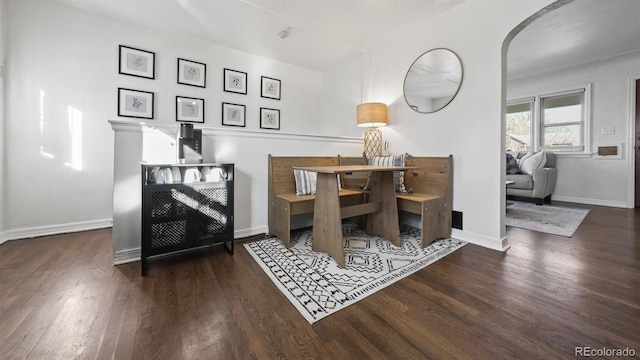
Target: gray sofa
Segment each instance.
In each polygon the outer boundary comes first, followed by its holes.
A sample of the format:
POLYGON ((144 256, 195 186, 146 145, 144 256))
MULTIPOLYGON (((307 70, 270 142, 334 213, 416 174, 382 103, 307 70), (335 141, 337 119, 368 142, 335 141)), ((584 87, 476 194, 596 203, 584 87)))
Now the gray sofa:
MULTIPOLYGON (((539 205, 550 202, 551 198, 556 186, 557 179, 556 156, 554 153, 546 152, 546 161, 543 168, 534 169, 531 175, 522 173, 514 174, 507 174, 506 181, 514 181, 514 183, 506 186, 506 193, 508 198, 532 201, 539 205)), ((519 159, 524 156, 527 152, 519 152, 513 155, 519 159)))

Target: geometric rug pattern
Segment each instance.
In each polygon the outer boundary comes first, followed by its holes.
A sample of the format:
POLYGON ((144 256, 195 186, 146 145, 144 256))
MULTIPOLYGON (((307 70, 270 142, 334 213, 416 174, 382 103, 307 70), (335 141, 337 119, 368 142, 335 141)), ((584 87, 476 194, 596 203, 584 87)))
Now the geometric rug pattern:
POLYGON ((402 225, 400 237, 402 246, 397 247, 383 237, 368 235, 355 226, 343 226, 346 267, 342 270, 328 254, 312 251, 312 229, 292 232, 291 245, 290 249, 285 248, 280 239, 276 237, 245 244, 248 251, 268 276, 310 324, 340 310, 421 269, 456 250, 467 243, 453 239, 444 239, 436 241, 424 248, 420 248, 420 229, 402 225))
POLYGON ((568 237, 572 236, 587 215, 590 210, 584 209, 565 207, 559 207, 548 205, 536 205, 532 203, 513 201, 509 201, 507 204, 505 222, 506 225, 516 227, 552 234, 568 237))

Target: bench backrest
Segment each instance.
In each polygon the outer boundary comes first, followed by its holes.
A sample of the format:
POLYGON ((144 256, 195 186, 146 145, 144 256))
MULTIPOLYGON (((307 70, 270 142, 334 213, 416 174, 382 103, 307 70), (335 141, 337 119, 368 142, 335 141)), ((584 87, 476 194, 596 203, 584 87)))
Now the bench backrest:
POLYGON ((339 165, 339 160, 337 156, 331 157, 327 157, 311 156, 307 157, 301 156, 273 156, 269 153, 268 158, 268 184, 270 193, 276 195, 287 194, 291 194, 296 192, 295 180, 293 170, 293 166, 335 166, 339 165))
MULTIPOLYGON (((349 189, 361 189, 367 184, 368 176, 368 172, 355 172, 351 173, 345 173, 341 174, 342 187, 349 189)), ((367 158, 363 156, 353 157, 339 156, 340 165, 368 165, 367 158)))
POLYGON ((405 165, 410 166, 417 166, 417 169, 408 170, 405 175, 405 187, 408 189, 412 188, 417 193, 425 193, 443 196, 451 195, 452 189, 453 172, 452 167, 452 155, 445 157, 413 157, 405 161, 405 165))

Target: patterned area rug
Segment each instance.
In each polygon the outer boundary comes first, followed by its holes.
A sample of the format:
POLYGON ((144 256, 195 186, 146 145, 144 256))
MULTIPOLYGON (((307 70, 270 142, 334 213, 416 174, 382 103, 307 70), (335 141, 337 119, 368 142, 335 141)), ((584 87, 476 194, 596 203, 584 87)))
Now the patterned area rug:
POLYGON ((541 232, 569 237, 573 235, 588 213, 589 209, 583 209, 563 207, 559 207, 547 205, 536 205, 532 203, 509 201, 506 210, 506 217, 505 221, 506 225, 541 232))
POLYGON ((402 246, 398 247, 382 237, 368 235, 355 227, 344 229, 346 269, 339 268, 334 260, 326 254, 312 251, 312 231, 308 230, 292 233, 291 248, 286 249, 278 237, 245 244, 245 247, 275 284, 311 324, 350 305, 403 278, 423 268, 463 246, 465 242, 453 239, 439 240, 424 248, 420 248, 420 230, 410 227, 401 227, 402 246))

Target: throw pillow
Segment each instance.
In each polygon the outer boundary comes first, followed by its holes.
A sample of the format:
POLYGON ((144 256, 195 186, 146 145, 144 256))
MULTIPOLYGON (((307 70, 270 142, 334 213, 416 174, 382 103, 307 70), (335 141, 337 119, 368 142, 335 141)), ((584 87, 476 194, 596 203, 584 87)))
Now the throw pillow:
MULTIPOLYGON (((391 156, 382 156, 370 158, 368 160, 369 165, 378 166, 404 166, 405 157, 409 158, 411 156, 408 154, 401 154, 403 155, 391 156)), ((404 171, 393 171, 394 184, 396 192, 406 192, 404 181, 404 171)), ((367 182, 364 189, 367 190, 370 188, 371 179, 371 175, 370 173, 367 182)))
MULTIPOLYGON (((316 193, 317 181, 317 172, 312 172, 298 169, 294 169, 294 178, 296 185, 296 195, 312 195, 316 193)), ((338 188, 339 191, 342 191, 341 180, 340 176, 341 175, 337 174, 338 188)))
POLYGON ((543 168, 546 163, 546 155, 544 150, 534 153, 534 154, 523 159, 520 163, 520 168, 521 172, 526 174, 531 175, 535 169, 543 168))
POLYGON ((517 161, 511 154, 507 153, 506 156, 506 173, 509 174, 516 174, 520 173, 520 169, 518 165, 517 161))
POLYGON ((304 170, 294 169, 294 175, 296 186, 296 195, 307 195, 316 194, 317 172, 311 172, 304 170))
POLYGON ((517 158, 517 162, 519 167, 521 167, 524 160, 525 160, 530 157, 534 155, 534 152, 530 151, 526 153, 526 154, 519 158, 517 158))

